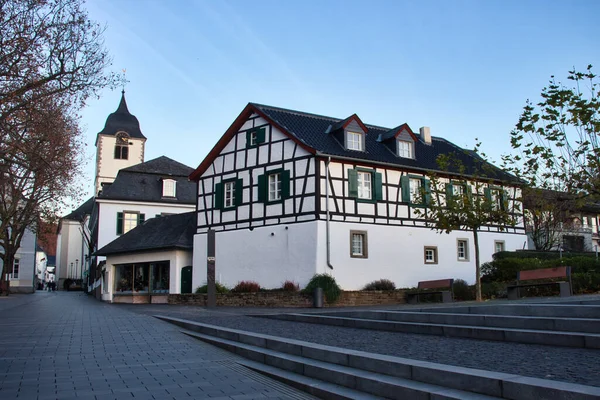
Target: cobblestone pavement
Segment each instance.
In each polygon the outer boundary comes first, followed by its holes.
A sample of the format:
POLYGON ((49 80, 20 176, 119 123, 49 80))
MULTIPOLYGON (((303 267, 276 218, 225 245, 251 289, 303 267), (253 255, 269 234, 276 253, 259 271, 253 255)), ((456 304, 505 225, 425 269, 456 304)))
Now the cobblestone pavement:
MULTIPOLYGON (((318 343, 322 344, 439 363, 509 373, 515 373, 526 376, 600 386, 600 350, 489 341, 404 333, 387 332, 313 324, 248 317, 244 313, 256 313, 256 309, 234 309, 218 308, 214 310, 193 306, 171 305, 153 305, 151 306, 124 306, 133 311, 145 314, 160 314, 238 329, 318 343)), ((262 309, 262 312, 303 312, 311 309, 262 309)))
POLYGON ((253 372, 236 363, 236 356, 182 334, 174 326, 141 313, 133 313, 122 307, 102 303, 81 293, 38 292, 31 295, 14 295, 0 298, 0 399, 58 399, 62 400, 79 399, 227 399, 243 400, 264 398, 275 399, 304 399, 312 397, 253 372))

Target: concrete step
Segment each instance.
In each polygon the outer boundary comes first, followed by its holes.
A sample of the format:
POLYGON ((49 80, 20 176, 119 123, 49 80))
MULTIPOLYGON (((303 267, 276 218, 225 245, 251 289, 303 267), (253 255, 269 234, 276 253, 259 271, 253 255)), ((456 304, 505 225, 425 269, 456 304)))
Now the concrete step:
POLYGON ((565 332, 507 328, 483 327, 476 326, 392 321, 369 319, 339 317, 316 314, 300 314, 290 313, 288 314, 278 314, 260 315, 260 317, 298 322, 311 323, 365 329, 410 333, 425 334, 476 339, 559 346, 600 349, 600 334, 595 334, 583 332, 565 332))
MULTIPOLYGON (((360 383, 366 387, 379 386, 368 380, 368 372, 460 391, 459 393, 450 391, 435 394, 427 398, 478 398, 476 397, 461 397, 461 395, 479 395, 517 400, 526 399, 586 399, 600 399, 600 388, 563 382, 559 382, 496 372, 466 368, 365 352, 284 338, 237 330, 164 316, 154 316, 160 319, 205 336, 207 340, 221 339, 220 346, 243 356, 257 354, 257 361, 277 360, 270 362, 272 366, 288 370, 285 366, 298 369, 290 371, 299 374, 300 368, 292 361, 281 357, 281 353, 287 356, 294 356, 343 367, 360 370, 356 377, 367 376, 366 381, 360 383), (279 358, 271 358, 275 354, 256 353, 257 348, 276 352, 279 358), (240 344, 256 347, 251 349, 240 347, 240 344)), ((309 366, 308 371, 313 374, 314 378, 321 379, 330 373, 309 366)), ((384 389, 389 387, 384 379, 380 384, 384 389)), ((335 373, 339 377, 345 375, 335 373)), ((416 397, 405 396, 412 399, 416 397)), ((302 366, 302 372, 306 371, 302 366)))
POLYGON ((591 333, 596 334, 600 333, 600 319, 580 318, 536 317, 500 315, 468 314, 450 313, 395 311, 362 310, 364 311, 349 311, 325 312, 316 315, 338 316, 342 317, 380 320, 456 325, 462 325, 484 327, 511 328, 520 329, 591 333))
POLYGON ((575 318, 583 318, 600 319, 600 305, 586 305, 560 304, 532 303, 520 303, 518 304, 473 305, 465 306, 433 307, 412 308, 406 311, 417 312, 451 313, 466 314, 495 315, 529 316, 542 317, 575 318))
POLYGON ((353 399, 374 398, 427 400, 432 399, 457 399, 490 400, 499 398, 490 396, 458 390, 398 377, 366 371, 359 369, 316 360, 309 358, 284 353, 239 342, 194 332, 183 332, 193 337, 222 348, 259 363, 282 370, 289 373, 275 375, 286 379, 287 383, 300 389, 305 387, 309 390, 315 386, 320 390, 315 395, 325 398, 340 398, 353 399), (302 376, 310 378, 313 382, 310 388, 298 378, 302 376), (314 380, 321 381, 315 384, 314 380))

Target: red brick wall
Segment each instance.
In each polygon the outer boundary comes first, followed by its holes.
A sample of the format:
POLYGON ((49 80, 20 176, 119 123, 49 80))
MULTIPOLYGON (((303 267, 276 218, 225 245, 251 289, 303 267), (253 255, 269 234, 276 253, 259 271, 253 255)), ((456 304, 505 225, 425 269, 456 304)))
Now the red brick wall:
MULTIPOLYGON (((313 303, 313 299, 312 295, 289 292, 257 292, 255 293, 238 293, 216 294, 216 300, 217 306, 237 307, 312 307, 313 303)), ((343 291, 338 301, 332 304, 324 303, 325 307, 331 306, 335 307, 373 305, 392 304, 401 304, 405 303, 405 293, 402 291, 343 291)), ((168 300, 169 304, 184 304, 206 306, 207 294, 170 294, 168 300)))

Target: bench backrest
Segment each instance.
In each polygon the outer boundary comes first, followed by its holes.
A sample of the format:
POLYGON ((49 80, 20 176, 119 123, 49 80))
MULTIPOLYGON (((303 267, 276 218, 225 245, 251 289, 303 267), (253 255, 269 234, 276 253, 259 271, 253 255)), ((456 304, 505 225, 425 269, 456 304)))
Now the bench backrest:
POLYGON ((517 280, 520 281, 540 279, 568 277, 570 275, 570 271, 571 267, 565 266, 562 267, 550 268, 530 270, 520 271, 517 274, 517 280))
POLYGON ((422 281, 418 282, 418 289, 424 289, 445 288, 452 288, 453 282, 454 279, 443 279, 441 280, 422 281))

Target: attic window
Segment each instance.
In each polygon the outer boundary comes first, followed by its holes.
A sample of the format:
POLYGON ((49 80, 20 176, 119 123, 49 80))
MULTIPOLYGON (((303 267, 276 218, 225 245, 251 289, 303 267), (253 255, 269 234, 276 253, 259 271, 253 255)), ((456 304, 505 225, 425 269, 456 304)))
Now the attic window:
POLYGON ((362 151, 364 150, 363 145, 363 135, 362 133, 347 131, 346 134, 346 148, 349 150, 362 151))
POLYGON ((413 146, 412 142, 402 140, 398 140, 398 155, 399 157, 408 158, 413 158, 413 146))
POLYGON ((176 197, 176 181, 171 179, 164 179, 163 182, 163 191, 162 196, 165 197, 176 197))

